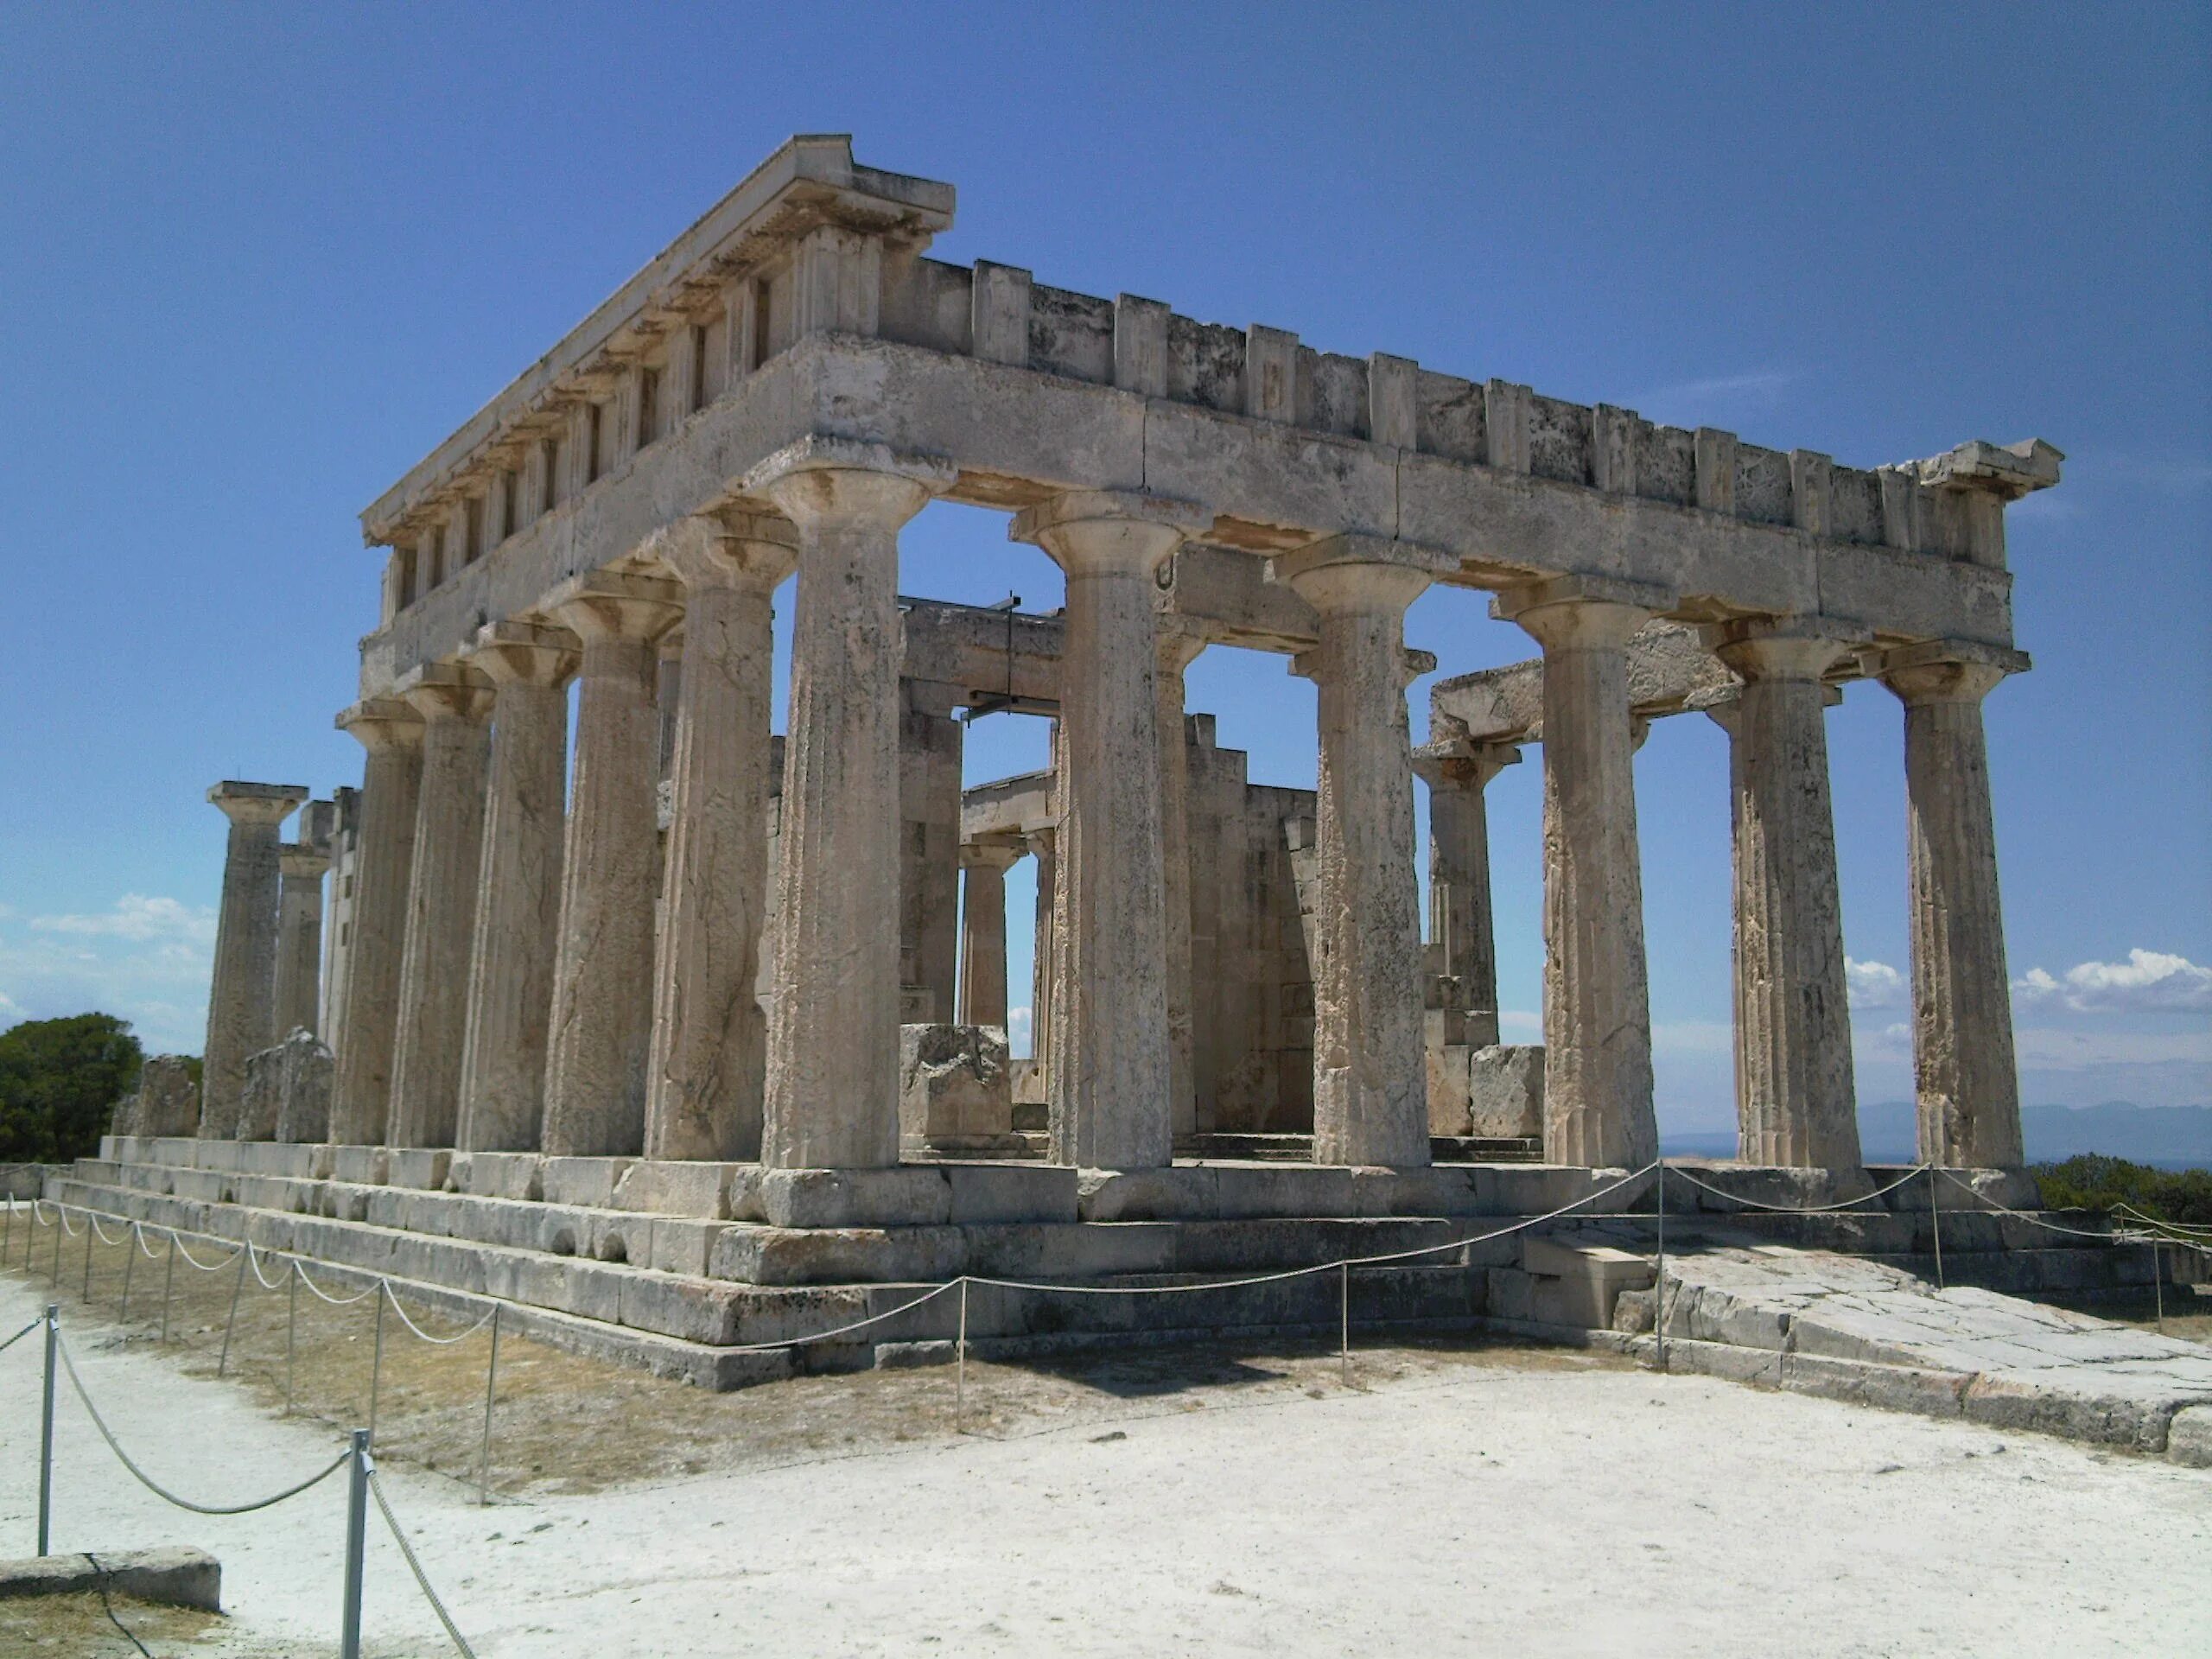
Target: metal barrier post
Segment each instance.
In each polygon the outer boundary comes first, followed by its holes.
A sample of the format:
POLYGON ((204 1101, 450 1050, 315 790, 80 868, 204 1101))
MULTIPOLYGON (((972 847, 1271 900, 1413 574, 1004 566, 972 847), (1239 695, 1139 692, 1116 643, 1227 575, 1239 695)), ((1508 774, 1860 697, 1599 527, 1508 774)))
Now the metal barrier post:
POLYGON ((1932 1162, 1929 1168, 1931 1223, 1936 1273, 1939 1289, 1945 1288, 1942 1252, 1940 1223, 1940 1207, 1937 1185, 1938 1175, 1937 1168, 1932 1162))
POLYGON ((297 1262, 293 1261, 293 1272, 287 1277, 288 1306, 288 1319, 286 1348, 286 1382, 284 1415, 289 1416, 295 1395, 295 1361, 296 1306, 296 1293, 299 1278, 297 1262))
POLYGON ((384 1310, 388 1287, 384 1281, 379 1280, 376 1297, 372 1382, 369 1407, 369 1434, 373 1435, 377 1421, 380 1384, 381 1357, 383 1346, 384 1310))
POLYGON ((480 1446, 478 1480, 480 1507, 488 1503, 488 1465, 500 1330, 500 1319, 503 1305, 495 1301, 493 1311, 483 1431, 480 1446))
POLYGON ((956 1359, 956 1433, 964 1433, 964 1381, 968 1300, 968 1284, 964 1276, 960 1282, 960 1292, 956 1359))
POLYGON ((219 1379, 225 1375, 235 1325, 235 1320, 251 1252, 250 1245, 242 1244, 238 1254, 238 1269, 234 1284, 219 1363, 218 1376, 219 1379))
POLYGON ((1340 1379, 1347 1388, 1351 1383, 1349 1339, 1349 1261, 1340 1263, 1340 1379))
POLYGON ((1662 1373, 1666 1368, 1666 1313, 1664 1292, 1665 1261, 1665 1160, 1661 1157, 1656 1172, 1656 1197, 1657 1245, 1654 1290, 1655 1367, 1662 1373))
POLYGON ((140 1249, 140 1235, 138 1224, 135 1220, 126 1230, 126 1261, 118 1310, 118 1322, 127 1321, 128 1304, 135 1262, 140 1249))
POLYGON ((83 1264, 80 1290, 80 1300, 89 1303, 89 1290, 93 1245, 97 1232, 97 1225, 92 1212, 87 1211, 86 1220, 86 1242, 83 1264))
POLYGON ((159 1341, 162 1345, 166 1345, 168 1335, 171 1295, 178 1243, 175 1232, 172 1230, 169 1234, 169 1246, 166 1259, 159 1341))
POLYGON ((62 1209, 57 1202, 56 1208, 54 1248, 50 1278, 58 1292, 60 1256, 66 1233, 66 1221, 62 1209))
POLYGON ((2163 1304, 2163 1276, 2160 1244, 2158 1236, 2154 1234, 2152 1240, 2154 1292, 2156 1300, 2158 1329, 2160 1334, 2164 1334, 2163 1304))
POLYGON ((58 1305, 49 1304, 46 1310, 46 1332, 37 1535, 37 1554, 42 1557, 49 1553, 55 1363, 58 1343, 58 1305))
POLYGON ((361 1659, 361 1616, 371 1432, 357 1428, 352 1432, 347 1514, 347 1538, 341 1619, 340 1659, 361 1659))

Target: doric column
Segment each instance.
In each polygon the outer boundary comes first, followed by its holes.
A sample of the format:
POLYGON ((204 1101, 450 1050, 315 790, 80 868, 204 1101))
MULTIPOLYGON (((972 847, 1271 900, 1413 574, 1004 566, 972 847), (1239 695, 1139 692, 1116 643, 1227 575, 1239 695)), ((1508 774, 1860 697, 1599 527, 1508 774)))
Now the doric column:
POLYGON ((1734 1027, 1740 1158, 1747 1163, 1840 1170, 1861 1168, 1824 710, 1829 694, 1822 676, 1848 649, 1848 641, 1817 624, 1732 624, 1719 631, 1717 652, 1744 680, 1732 702, 1708 710, 1730 734, 1732 806, 1734 1027))
POLYGON ((581 643, 573 632, 543 622, 517 620, 488 624, 479 632, 468 661, 494 685, 493 723, 467 980, 456 1147, 470 1151, 529 1151, 540 1146, 551 1005, 558 948, 568 746, 568 681, 576 670, 581 643))
POLYGON ((1485 793, 1487 783, 1521 756, 1516 745, 1484 742, 1415 753, 1414 767, 1429 787, 1429 937, 1441 963, 1440 972, 1458 985, 1460 1033, 1452 1039, 1477 1048, 1501 1042, 1485 793))
POLYGON ((962 847, 959 859, 963 877, 958 1022, 963 1025, 1006 1028, 1008 1011, 1005 895, 1005 874, 1024 850, 1019 843, 988 841, 962 847))
POLYGON ((360 801, 360 825, 343 1014, 336 1057, 329 1134, 332 1143, 381 1146, 385 1137, 400 978, 422 766, 423 723, 419 714, 400 699, 365 700, 336 718, 367 750, 360 801))
POLYGON ((1920 1156, 1948 1166, 2012 1168, 2024 1162, 2017 1073, 1981 700, 2005 675, 2030 666, 2024 652, 1944 640, 1883 652, 1872 664, 1904 704, 1908 805, 1910 929, 1920 1156))
POLYGON ((1409 677, 1402 627, 1404 610, 1451 562, 1395 541, 1338 536, 1274 560, 1275 573, 1313 607, 1320 621, 1319 646, 1294 666, 1317 682, 1320 746, 1316 833, 1318 958, 1314 965, 1314 1162, 1410 1166, 1429 1163, 1418 880, 1414 862, 1412 760, 1405 690, 1409 677))
POLYGON ((1647 970, 1644 948, 1626 653, 1628 639, 1672 596, 1643 584, 1591 578, 1557 578, 1499 595, 1496 612, 1525 628, 1543 647, 1542 741, 1545 791, 1545 1154, 1552 1162, 1589 1166, 1639 1166, 1656 1156, 1647 970))
POLYGON ((747 477, 747 492, 766 498, 798 526, 799 555, 777 874, 779 899, 762 1160, 774 1167, 879 1167, 899 1162, 899 732, 903 632, 896 602, 899 531, 953 474, 943 461, 897 455, 880 444, 811 437, 773 456, 747 477))
POLYGON ((1061 708, 1062 801, 1058 899, 1065 936, 1058 938, 1052 1056, 1052 1125, 1055 1160, 1086 1167, 1132 1168, 1168 1165, 1172 1150, 1160 772, 1155 680, 1154 575, 1187 534, 1207 526, 1210 516, 1183 503, 1137 494, 1077 491, 1025 510, 1009 528, 1012 537, 1042 544, 1067 576, 1061 708))
POLYGON ((683 582, 685 645, 671 768, 673 816, 666 839, 663 922, 657 956, 645 1152, 664 1160, 757 1160, 760 1148, 766 1033, 756 988, 766 892, 773 589, 794 569, 797 534, 791 523, 770 515, 734 514, 727 521, 690 518, 657 537, 646 548, 683 582))
POLYGON ((949 1024, 954 1017, 957 976, 963 727, 953 715, 963 696, 959 688, 902 677, 899 727, 899 938, 902 1020, 949 1024))
POLYGON ((658 662, 653 643, 680 615, 677 583, 642 576, 599 572, 577 578, 556 592, 545 610, 582 640, 572 798, 567 823, 542 1149, 553 1155, 636 1155, 643 1147, 653 979, 655 907, 661 871, 656 806, 658 760, 658 662))
POLYGON ((401 693, 423 718, 422 776, 401 973, 387 1141, 394 1147, 449 1147, 455 1145, 474 909, 479 886, 493 692, 490 682, 471 668, 433 664, 401 693))
POLYGON ((226 780, 209 789, 207 799, 224 812, 229 825, 205 1041, 200 1134, 229 1139, 238 1125, 247 1056, 269 1046, 273 1039, 280 876, 279 825, 310 792, 304 787, 226 780))
POLYGON ((280 846, 281 878, 272 1040, 280 1040, 296 1029, 317 1030, 324 899, 324 876, 332 861, 327 846, 304 840, 280 846))
POLYGON ((1026 837, 1029 851, 1036 861, 1036 899, 1033 935, 1031 1020, 1032 1067, 1036 1076, 1049 1090, 1056 940, 1055 919, 1058 895, 1057 827, 1048 826, 1029 832, 1026 837))
POLYGON ((1155 721, 1160 748, 1166 1001, 1169 1049, 1169 1081, 1173 1132, 1178 1137, 1196 1133, 1198 1121, 1193 1059, 1194 998, 1192 980, 1191 855, 1188 832, 1188 749, 1185 721, 1185 672, 1209 643, 1182 618, 1165 614, 1159 619, 1155 664, 1155 721))

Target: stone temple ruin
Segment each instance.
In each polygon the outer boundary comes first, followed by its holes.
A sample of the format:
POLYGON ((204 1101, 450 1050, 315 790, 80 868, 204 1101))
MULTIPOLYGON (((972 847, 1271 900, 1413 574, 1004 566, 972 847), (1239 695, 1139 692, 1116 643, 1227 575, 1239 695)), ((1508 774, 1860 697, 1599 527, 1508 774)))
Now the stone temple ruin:
MULTIPOLYGON (((2056 449, 1980 442, 1868 471, 1376 355, 1318 353, 1283 329, 1199 323, 1154 300, 1058 290, 1014 266, 925 257, 954 215, 951 186, 858 166, 842 137, 791 140, 362 514, 385 580, 344 728, 367 750, 360 790, 305 805, 296 841, 278 837, 305 789, 231 781, 210 792, 232 821, 198 1122, 133 1122, 62 1188, 80 1201, 519 1305, 542 1335, 721 1385, 946 1336, 943 1300, 845 1342, 773 1354, 740 1351, 853 1319, 962 1272, 1069 1284, 1178 1283, 1431 1243, 1596 1196, 1533 1256, 1515 1239, 1362 1274, 1359 1318, 1420 1323, 1582 1307, 1560 1285, 1634 1283, 1574 1230, 1649 1214, 1656 1141, 1632 758, 1648 721, 1701 710, 1726 728, 1732 753, 1739 1163, 1702 1169, 1725 1192, 1846 1202, 1875 1187, 1859 1146, 1822 710, 1848 680, 1878 681, 1904 707, 1921 1157, 2018 1205, 2022 1150, 1981 699, 2028 659, 2012 645, 2004 508, 2059 479, 2056 449), (1543 1046, 1500 1046, 1484 787, 1535 744, 1543 769, 1543 1046), (1065 612, 1042 616, 900 596, 899 528, 935 498, 1000 510, 1066 574, 1065 612), (1319 791, 1258 786, 1183 699, 1189 663, 1221 646, 1276 652, 1319 688, 1319 791), (1403 612, 1433 584, 1532 639, 1535 658, 1434 683, 1428 744, 1409 744, 1403 612), (963 790, 962 716, 1010 709, 1054 721, 1049 770, 963 790), (1008 1058, 1004 877, 1020 857, 1038 862, 1034 1058, 1008 1058), (785 737, 771 736, 771 603, 781 588, 795 621, 785 737), (1415 772, 1429 784, 1427 942, 1416 868, 1415 772)), ((1161 1328, 1335 1328, 1337 1287, 1308 1279, 1154 1308, 1009 1287, 976 1296, 970 1331, 1007 1339, 1161 1328)), ((1688 1187, 1668 1200, 1745 1228, 1908 1255, 1928 1246, 1925 1189, 1839 1217, 1761 1217, 1688 1187)), ((2013 1283, 2079 1251, 2019 1249, 1975 1216, 1943 1248, 2013 1283)))

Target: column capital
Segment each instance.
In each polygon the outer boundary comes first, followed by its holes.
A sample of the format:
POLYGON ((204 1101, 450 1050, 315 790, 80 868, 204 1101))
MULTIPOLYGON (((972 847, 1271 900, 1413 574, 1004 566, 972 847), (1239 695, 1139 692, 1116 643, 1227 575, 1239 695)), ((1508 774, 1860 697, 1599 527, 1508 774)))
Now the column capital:
POLYGON ((224 780, 207 790, 207 801, 220 809, 233 823, 243 825, 274 825, 279 823, 312 794, 306 786, 224 780))
POLYGON ((1539 580, 1501 591, 1492 598, 1492 616, 1518 624, 1549 652, 1619 648, 1652 616, 1674 607, 1680 599, 1672 590, 1653 584, 1603 576, 1565 575, 1539 580))
POLYGON ((1414 773, 1433 789, 1445 787, 1480 791, 1505 766, 1520 763, 1522 758, 1518 745, 1455 740, 1418 746, 1411 752, 1414 773))
POLYGON ((1882 681, 1906 706, 1946 702, 1978 702, 2009 674, 2026 671, 2032 666, 2029 654, 2009 648, 1963 640, 1929 640, 1894 648, 1869 650, 1859 654, 1864 672, 1882 681))
POLYGON ((458 663, 432 663, 417 669, 397 683, 397 695, 421 715, 426 723, 445 720, 480 721, 490 716, 494 689, 492 679, 473 667, 458 663))
POLYGON ((897 451, 883 442, 814 435, 802 439, 766 458, 746 474, 741 485, 745 494, 766 498, 787 518, 802 524, 829 524, 847 520, 888 520, 893 529, 912 517, 929 499, 950 486, 957 469, 943 457, 897 451))
POLYGON ((680 584, 665 579, 601 570, 575 576, 556 587, 539 608, 576 633, 586 645, 606 642, 650 644, 681 620, 683 591, 680 584))
POLYGON ((339 712, 334 720, 335 728, 349 734, 372 753, 387 749, 420 747, 423 734, 422 716, 404 701, 396 696, 366 698, 339 712))
POLYGON ((1185 538, 1211 527, 1212 514, 1193 503, 1140 492, 1071 490, 1022 510, 1008 525, 1008 539, 1039 545, 1072 576, 1125 573, 1153 577, 1185 538))
POLYGON ((1867 641, 1866 630, 1839 620, 1815 615, 1800 615, 1774 619, 1737 620, 1703 629, 1705 642, 1725 664, 1745 680, 1816 680, 1867 641))
POLYGON ((522 618, 485 624, 478 632, 465 653, 467 662, 497 686, 521 684, 551 690, 562 685, 575 672, 582 643, 573 631, 548 623, 522 618))
POLYGON ((1274 580, 1285 582, 1319 612, 1402 611, 1440 575, 1458 570, 1459 561, 1452 556, 1399 539, 1342 533, 1271 559, 1274 580))
POLYGON ((286 879, 317 880, 329 869, 332 860, 327 849, 310 842, 293 842, 279 845, 281 873, 286 879))
POLYGON ((734 509, 724 514, 690 516, 654 532, 639 549, 639 556, 667 567, 690 593, 709 588, 741 588, 765 593, 772 590, 795 570, 798 558, 798 529, 791 519, 774 514, 734 509))
POLYGON ((1173 613, 1158 612, 1156 615, 1155 651, 1156 667, 1162 675, 1181 676, 1211 643, 1201 626, 1190 619, 1173 613))
POLYGON ((966 842, 959 848, 959 863, 962 869, 975 868, 995 869, 1002 874, 1030 850, 1022 841, 1010 839, 966 842))

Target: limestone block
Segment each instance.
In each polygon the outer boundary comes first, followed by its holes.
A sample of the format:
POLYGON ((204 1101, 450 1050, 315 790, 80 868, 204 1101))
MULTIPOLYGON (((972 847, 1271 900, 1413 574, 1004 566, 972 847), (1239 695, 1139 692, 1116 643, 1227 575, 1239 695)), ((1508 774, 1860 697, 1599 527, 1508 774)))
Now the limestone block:
POLYGON ((2183 1408, 2174 1415, 2168 1426, 2166 1455, 2171 1461, 2187 1467, 2212 1468, 2212 1402, 2183 1408))
POLYGON ((393 1148, 389 1149, 386 1179, 392 1186, 431 1192, 442 1191, 446 1185, 451 1161, 451 1151, 439 1148, 393 1148))
POLYGON ((589 1156, 555 1156, 543 1159, 541 1177, 543 1196, 548 1203, 612 1208, 617 1185, 633 1160, 628 1158, 589 1156))
POLYGON ((1487 1138, 1539 1136, 1543 1133, 1543 1098, 1545 1050, 1541 1046, 1495 1046, 1473 1049, 1467 1057, 1468 1135, 1487 1138))
POLYGON ((456 1152, 448 1171, 448 1181, 456 1191, 486 1198, 537 1199, 543 1197, 541 1181, 542 1157, 535 1153, 491 1152, 456 1152))
POLYGON ((199 1114, 199 1088, 192 1077, 187 1056, 162 1055, 148 1058, 142 1066, 137 1092, 118 1109, 117 1133, 145 1137, 181 1137, 195 1133, 199 1114))
MULTIPOLYGON (((1432 1136, 1458 1137, 1471 1135, 1468 1066, 1471 1050, 1464 1044, 1433 1039, 1426 1045, 1427 1092, 1429 1133, 1432 1136)), ((1431 1008, 1427 1014, 1430 1033, 1436 1033, 1446 1016, 1446 1011, 1431 1008)))
POLYGON ((927 1166, 904 1166, 896 1168, 839 1170, 810 1169, 768 1171, 761 1183, 760 1202, 766 1220, 774 1227, 791 1229, 906 1228, 943 1224, 950 1218, 950 1186, 939 1169, 927 1166))
POLYGON ((238 1141, 250 1143, 278 1141, 296 1143, 319 1141, 327 1134, 334 1061, 331 1051, 305 1029, 296 1029, 277 1045, 246 1057, 238 1116, 232 1131, 238 1141))
POLYGON ((900 1027, 900 1127, 902 1141, 924 1142, 940 1135, 1008 1134, 1012 1129, 1012 1092, 1006 1033, 997 1027, 944 1025, 906 1025, 900 1027))
POLYGON ((729 1216, 728 1191, 730 1176, 738 1165, 715 1162, 644 1160, 630 1166, 617 1179, 611 1198, 615 1208, 665 1215, 720 1219, 729 1216))
POLYGON ((1653 1281, 1653 1267, 1649 1258, 1608 1246, 1572 1244, 1530 1236, 1522 1246, 1522 1268, 1533 1281, 1530 1293, 1531 1317, 1539 1322, 1602 1330, 1612 1326, 1616 1303, 1622 1292, 1648 1288, 1653 1281))
POLYGON ((386 1149, 379 1146, 347 1145, 334 1145, 332 1151, 332 1179, 342 1182, 364 1185, 380 1185, 387 1179, 389 1156, 386 1149))
POLYGON ((947 1163, 938 1166, 950 1188, 949 1219, 957 1224, 1015 1223, 1075 1223, 1077 1218, 1077 1172, 1066 1166, 1006 1162, 990 1163, 947 1163))

